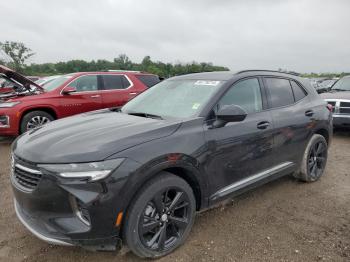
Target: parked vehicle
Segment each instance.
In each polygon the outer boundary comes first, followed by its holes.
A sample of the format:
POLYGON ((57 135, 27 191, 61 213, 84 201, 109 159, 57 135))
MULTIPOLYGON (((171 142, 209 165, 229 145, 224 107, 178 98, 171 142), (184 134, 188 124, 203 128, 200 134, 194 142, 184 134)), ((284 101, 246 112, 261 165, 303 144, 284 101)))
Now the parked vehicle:
POLYGON ((154 258, 168 254, 185 242, 193 225, 196 211, 207 208, 225 199, 282 176, 292 174, 302 181, 311 182, 318 180, 323 174, 327 159, 327 149, 332 136, 332 115, 326 103, 304 79, 289 74, 257 70, 237 72, 217 72, 194 74, 176 77, 163 81, 135 98, 118 110, 101 110, 59 120, 24 134, 13 143, 11 178, 15 200, 15 210, 20 221, 39 238, 53 244, 76 245, 95 250, 115 250, 123 241, 137 256, 154 258))
POLYGON ((153 81, 158 78, 157 76, 151 74, 140 72, 93 72, 75 73, 61 76, 41 86, 7 68, 0 68, 0 73, 7 75, 13 75, 16 81, 23 84, 21 91, 5 95, 0 95, 0 135, 10 135, 15 136, 42 125, 57 119, 89 111, 105 108, 122 106, 131 99, 148 88, 149 80, 153 81))
POLYGON ((316 89, 319 94, 322 93, 329 91, 334 84, 338 81, 338 79, 332 78, 328 78, 318 81, 317 84, 316 89))
POLYGON ((350 127, 350 76, 345 76, 336 82, 328 92, 321 94, 321 97, 327 101, 333 108, 333 127, 350 127))

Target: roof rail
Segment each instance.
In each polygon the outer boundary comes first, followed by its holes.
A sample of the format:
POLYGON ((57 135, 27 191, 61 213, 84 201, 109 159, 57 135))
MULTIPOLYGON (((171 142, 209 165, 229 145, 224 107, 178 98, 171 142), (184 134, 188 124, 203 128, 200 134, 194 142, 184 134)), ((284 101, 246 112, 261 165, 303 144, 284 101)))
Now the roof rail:
POLYGON ((140 73, 144 73, 141 71, 127 70, 103 70, 101 71, 108 72, 125 72, 140 73))
POLYGON ((298 73, 289 71, 289 72, 282 71, 272 70, 264 70, 260 69, 256 70, 252 69, 250 70, 243 70, 236 73, 238 74, 248 72, 260 71, 261 72, 268 72, 281 73, 288 74, 296 76, 300 76, 300 74, 298 73))

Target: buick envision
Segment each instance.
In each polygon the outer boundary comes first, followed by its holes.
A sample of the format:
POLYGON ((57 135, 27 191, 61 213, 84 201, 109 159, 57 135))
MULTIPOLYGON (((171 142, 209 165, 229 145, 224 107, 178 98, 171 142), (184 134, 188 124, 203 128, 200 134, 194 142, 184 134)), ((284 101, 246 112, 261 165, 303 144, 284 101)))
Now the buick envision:
POLYGON ((139 257, 159 257, 170 253, 185 241, 193 225, 196 211, 207 208, 225 199, 282 176, 292 174, 302 181, 311 182, 318 180, 324 172, 327 159, 327 151, 332 135, 332 115, 326 103, 306 81, 293 75, 269 71, 256 71, 202 73, 175 77, 164 81, 136 97, 120 109, 108 109, 91 112, 53 122, 25 133, 12 144, 12 182, 16 214, 21 222, 39 238, 53 244, 76 245, 95 250, 115 250, 123 242, 139 257))

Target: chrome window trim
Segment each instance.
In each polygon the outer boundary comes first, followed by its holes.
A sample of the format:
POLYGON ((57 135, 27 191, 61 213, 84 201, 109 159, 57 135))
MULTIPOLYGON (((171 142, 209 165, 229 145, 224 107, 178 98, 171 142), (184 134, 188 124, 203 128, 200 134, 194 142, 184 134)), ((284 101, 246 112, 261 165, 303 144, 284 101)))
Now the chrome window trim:
POLYGON ((85 91, 75 92, 70 95, 73 95, 78 94, 76 95, 82 94, 100 92, 106 92, 116 90, 126 90, 131 89, 134 85, 134 84, 126 74, 103 74, 89 73, 87 74, 81 75, 75 78, 74 78, 61 89, 60 94, 61 96, 65 96, 62 93, 65 88, 68 87, 69 87, 70 84, 76 80, 82 77, 91 75, 92 76, 96 76, 113 75, 118 75, 125 76, 129 83, 129 85, 127 88, 121 89, 117 89, 101 90, 99 89, 91 91, 85 91))
POLYGON ((10 128, 10 117, 7 115, 2 116, 5 117, 7 120, 7 125, 3 126, 0 126, 0 128, 10 128))
POLYGON ((292 162, 285 162, 271 168, 258 173, 238 181, 221 189, 215 193, 209 199, 214 200, 234 192, 235 191, 245 187, 277 173, 280 171, 282 171, 287 168, 292 166, 295 164, 292 162))

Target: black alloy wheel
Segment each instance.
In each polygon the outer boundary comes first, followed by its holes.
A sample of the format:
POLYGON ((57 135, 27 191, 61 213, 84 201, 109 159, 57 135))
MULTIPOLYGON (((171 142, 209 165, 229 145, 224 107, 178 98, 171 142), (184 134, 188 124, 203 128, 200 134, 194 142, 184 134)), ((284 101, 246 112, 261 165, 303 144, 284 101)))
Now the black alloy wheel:
POLYGON ((313 144, 310 151, 309 155, 308 164, 308 168, 309 174, 312 178, 316 180, 317 179, 321 176, 324 170, 326 164, 327 150, 327 144, 326 146, 322 140, 313 144))
POLYGON ((188 196, 180 188, 171 188, 171 187, 163 191, 157 193, 150 202, 148 202, 143 212, 143 219, 140 219, 139 224, 140 239, 144 246, 152 250, 164 251, 172 247, 178 240, 182 238, 183 233, 190 221, 188 216, 190 215, 189 208, 190 208, 188 196))
POLYGON ((161 172, 160 175, 148 181, 138 194, 130 207, 125 219, 124 232, 124 237, 129 248, 137 255, 141 257, 155 258, 169 254, 178 247, 185 241, 189 234, 193 224, 195 215, 196 207, 195 197, 191 188, 183 179, 167 172, 161 172))
POLYGON ((301 164, 299 171, 294 173, 295 177, 305 182, 313 182, 318 180, 323 174, 325 170, 327 161, 328 153, 328 144, 324 136, 318 134, 314 134, 309 141, 306 147, 301 164))

